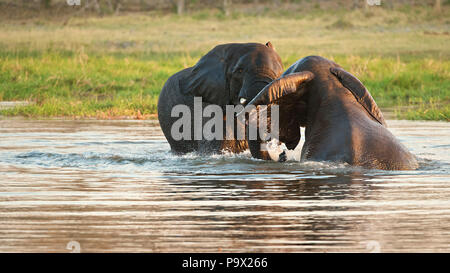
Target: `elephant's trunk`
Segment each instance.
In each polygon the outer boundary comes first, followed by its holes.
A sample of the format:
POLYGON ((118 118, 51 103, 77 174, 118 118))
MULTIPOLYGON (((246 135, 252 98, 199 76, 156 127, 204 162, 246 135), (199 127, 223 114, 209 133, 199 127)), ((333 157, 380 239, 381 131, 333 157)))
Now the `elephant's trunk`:
MULTIPOLYGON (((301 86, 314 78, 314 74, 305 70, 304 72, 290 74, 275 80, 271 83, 263 88, 253 100, 249 102, 242 112, 238 113, 238 117, 244 113, 255 114, 251 107, 259 105, 269 105, 278 104, 280 99, 294 93, 298 96, 304 95, 306 89, 301 86)), ((280 140, 287 140, 290 149, 294 149, 300 139, 299 124, 296 113, 285 113, 287 109, 280 109, 280 121, 280 140)), ((249 148, 253 157, 263 159, 270 159, 268 152, 261 149, 263 142, 258 135, 257 140, 249 140, 248 142, 249 148)), ((280 107, 283 107, 283 102, 280 107)))
POLYGON ((268 105, 274 103, 282 97, 290 94, 295 93, 302 92, 298 96, 303 94, 302 90, 305 90, 300 88, 302 84, 308 82, 314 78, 314 74, 308 71, 303 71, 305 72, 294 73, 284 76, 275 80, 271 83, 263 88, 254 99, 252 99, 247 105, 268 105))
POLYGON ((271 159, 269 154, 268 152, 261 149, 261 147, 262 141, 258 140, 249 140, 248 142, 248 146, 250 151, 252 155, 252 157, 265 160, 269 160, 271 159))
POLYGON ((271 78, 257 78, 259 79, 244 81, 243 85, 237 99, 239 100, 233 103, 235 104, 239 103, 244 106, 248 104, 254 97, 256 95, 266 86, 271 83, 274 79, 275 78, 269 79, 271 78))

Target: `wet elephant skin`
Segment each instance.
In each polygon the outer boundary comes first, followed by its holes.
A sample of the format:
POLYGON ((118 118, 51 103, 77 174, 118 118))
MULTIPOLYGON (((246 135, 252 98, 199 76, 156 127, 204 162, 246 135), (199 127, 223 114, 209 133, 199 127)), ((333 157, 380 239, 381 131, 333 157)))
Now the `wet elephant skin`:
MULTIPOLYGON (((253 43, 239 44, 228 44, 218 45, 205 55, 192 67, 187 68, 171 76, 165 84, 161 92, 158 103, 158 118, 163 132, 171 147, 172 152, 180 154, 196 151, 202 153, 214 153, 225 149, 234 152, 240 152, 246 150, 248 146, 246 141, 222 140, 193 140, 193 127, 194 119, 193 115, 194 97, 202 97, 203 109, 208 105, 213 104, 221 106, 225 114, 225 105, 235 105, 247 103, 268 84, 281 75, 283 67, 279 56, 270 42, 266 44, 253 43), (191 140, 175 140, 171 134, 172 126, 180 117, 170 117, 173 107, 180 104, 187 105, 191 110, 191 140)), ((203 124, 210 119, 203 117, 203 124)), ((224 116, 224 129, 226 121, 224 116)))
MULTIPOLYGON (((302 148, 301 160, 343 162, 353 165, 379 169, 396 170, 416 169, 418 165, 416 158, 395 137, 387 128, 383 115, 368 91, 358 79, 333 62, 322 57, 316 56, 308 56, 296 62, 283 73, 282 77, 274 81, 263 89, 248 105, 262 105, 280 104, 280 141, 289 143, 289 148, 295 147, 300 139, 299 126, 305 127, 305 142, 302 148)), ((260 150, 260 141, 249 141, 249 147, 254 157, 268 159, 268 154, 260 150)))

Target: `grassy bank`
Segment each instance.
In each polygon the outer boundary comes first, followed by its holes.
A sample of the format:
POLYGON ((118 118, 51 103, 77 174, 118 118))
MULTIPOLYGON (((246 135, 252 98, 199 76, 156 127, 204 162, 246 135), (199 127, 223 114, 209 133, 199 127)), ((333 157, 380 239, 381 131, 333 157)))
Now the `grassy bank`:
POLYGON ((450 120, 450 18, 447 5, 441 14, 435 14, 432 9, 421 8, 402 10, 387 10, 379 8, 364 10, 330 12, 321 10, 304 13, 289 11, 258 14, 241 14, 236 12, 226 19, 220 11, 201 11, 180 17, 168 14, 126 14, 119 16, 69 18, 61 19, 36 18, 4 21, 0 25, 0 101, 31 101, 30 105, 0 110, 0 115, 20 115, 29 117, 112 118, 122 117, 147 118, 154 117, 158 95, 164 83, 170 75, 195 63, 200 57, 217 44, 231 42, 261 42, 272 41, 287 67, 298 59, 308 55, 320 55, 333 59, 362 80, 382 108, 393 108, 398 118, 441 120, 450 120))

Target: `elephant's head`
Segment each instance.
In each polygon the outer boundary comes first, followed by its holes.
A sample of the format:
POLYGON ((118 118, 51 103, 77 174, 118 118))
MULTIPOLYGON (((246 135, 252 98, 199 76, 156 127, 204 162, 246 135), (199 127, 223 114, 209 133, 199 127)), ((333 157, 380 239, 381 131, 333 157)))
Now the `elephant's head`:
POLYGON ((201 96, 205 102, 222 106, 231 104, 236 105, 240 103, 245 105, 268 84, 281 75, 283 68, 281 60, 269 41, 266 45, 257 43, 235 44, 226 44, 217 46, 199 60, 198 62, 192 69, 191 75, 185 79, 183 83, 185 92, 197 96, 201 96))
MULTIPOLYGON (((386 127, 386 124, 382 114, 369 92, 359 80, 333 62, 317 56, 311 56, 303 59, 292 66, 279 78, 268 85, 245 106, 249 109, 251 105, 271 105, 276 104, 280 105, 279 126, 279 140, 287 145, 288 150, 296 147, 300 140, 300 126, 305 127, 311 126, 314 121, 314 116, 318 113, 321 103, 330 104, 332 100, 337 102, 340 98, 350 98, 347 94, 351 93, 364 110, 374 121, 386 127)), ((269 159, 268 154, 260 149, 261 140, 249 140, 249 147, 253 156, 257 158, 269 159)), ((325 107, 325 111, 330 107, 325 107)))
MULTIPOLYGON (((259 94, 249 102, 245 109, 239 115, 250 112, 250 115, 255 114, 248 110, 251 106, 268 105, 269 112, 273 104, 280 105, 279 112, 279 130, 278 135, 281 142, 285 143, 288 149, 294 149, 297 145, 300 139, 300 127, 305 125, 304 115, 300 114, 306 112, 306 105, 301 98, 307 89, 307 83, 314 78, 314 74, 309 71, 294 73, 287 75, 275 80, 271 83, 263 88, 259 94)), ((259 134, 256 140, 249 140, 248 143, 252 156, 256 158, 269 159, 269 154, 261 149, 262 140, 261 141, 259 134)), ((268 118, 272 115, 267 114, 268 118)), ((269 119, 268 124, 271 124, 269 119)))

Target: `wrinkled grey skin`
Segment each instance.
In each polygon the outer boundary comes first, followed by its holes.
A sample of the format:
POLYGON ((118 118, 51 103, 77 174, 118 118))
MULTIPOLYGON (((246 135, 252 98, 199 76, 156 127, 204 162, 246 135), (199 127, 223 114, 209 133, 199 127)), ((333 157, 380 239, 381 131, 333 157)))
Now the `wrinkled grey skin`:
MULTIPOLYGON (((318 56, 309 56, 298 61, 286 70, 281 77, 267 86, 251 101, 248 105, 267 105, 280 104, 280 141, 285 143, 289 149, 294 149, 300 141, 300 132, 299 127, 306 127, 305 134, 305 142, 302 148, 301 160, 344 162, 353 165, 379 169, 394 170, 401 170, 416 169, 418 165, 416 158, 397 140, 387 128, 382 114, 370 94, 361 82, 334 62, 318 56)), ((269 159, 268 153, 260 150, 260 141, 249 141, 249 147, 253 156, 258 158, 269 159)))
MULTIPOLYGON (((210 104, 215 104, 221 106, 225 116, 225 105, 238 105, 241 99, 245 99, 247 103, 265 86, 281 75, 283 68, 280 57, 275 51, 272 45, 269 41, 266 45, 257 43, 233 44, 218 45, 199 60, 195 66, 187 68, 175 74, 168 79, 161 92, 158 103, 158 116, 161 128, 170 145, 173 152, 180 154, 196 151, 202 153, 214 153, 224 150, 239 152, 246 150, 248 146, 246 141, 220 140, 193 140, 194 122, 193 118, 194 96, 202 97, 203 109, 210 104), (172 108, 179 104, 187 105, 191 110, 191 131, 192 140, 185 140, 175 141, 171 135, 171 126, 179 117, 171 117, 172 108)), ((203 124, 210 119, 204 117, 203 124)))

